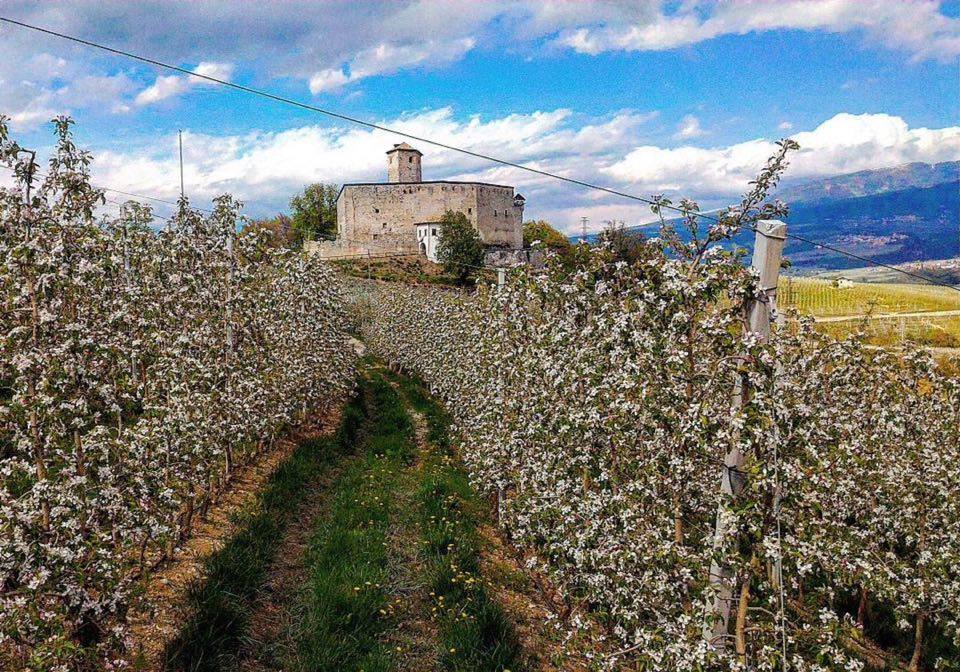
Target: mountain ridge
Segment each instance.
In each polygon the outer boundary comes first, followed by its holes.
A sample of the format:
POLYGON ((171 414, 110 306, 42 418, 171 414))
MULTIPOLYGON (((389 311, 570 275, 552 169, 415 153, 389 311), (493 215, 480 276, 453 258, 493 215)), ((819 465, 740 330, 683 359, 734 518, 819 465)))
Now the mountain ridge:
POLYGON ((933 164, 918 162, 908 163, 886 168, 866 170, 794 182, 787 182, 773 195, 786 203, 801 202, 809 205, 825 201, 869 196, 919 187, 929 187, 949 183, 960 183, 960 161, 949 161, 933 164))

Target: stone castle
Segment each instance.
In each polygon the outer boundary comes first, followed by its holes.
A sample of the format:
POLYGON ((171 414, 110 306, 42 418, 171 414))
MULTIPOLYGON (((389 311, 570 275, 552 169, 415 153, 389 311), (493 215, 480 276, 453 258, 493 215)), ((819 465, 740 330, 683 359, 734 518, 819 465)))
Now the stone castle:
POLYGON ((312 245, 312 250, 327 258, 356 255, 421 254, 435 262, 441 217, 449 210, 462 212, 478 232, 489 253, 505 253, 522 248, 522 221, 524 198, 511 187, 477 182, 422 181, 422 153, 406 143, 399 143, 387 152, 387 183, 356 183, 343 185, 337 199, 337 241, 312 245))

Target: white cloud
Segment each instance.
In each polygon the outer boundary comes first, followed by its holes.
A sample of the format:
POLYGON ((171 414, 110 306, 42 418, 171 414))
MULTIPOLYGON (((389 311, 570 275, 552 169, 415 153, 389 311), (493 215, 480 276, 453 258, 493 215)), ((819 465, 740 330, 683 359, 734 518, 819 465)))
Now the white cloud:
MULTIPOLYGON (((144 106, 181 95, 193 87, 212 84, 212 82, 196 77, 185 75, 163 75, 158 77, 152 85, 137 94, 134 101, 138 106, 144 106)), ((208 77, 229 81, 233 73, 234 65, 227 63, 201 62, 192 72, 208 77)))
MULTIPOLYGON (((242 135, 212 135, 189 133, 184 134, 185 178, 188 195, 202 206, 219 193, 231 193, 248 203, 247 211, 258 217, 286 209, 290 197, 309 182, 385 181, 385 150, 402 138, 384 132, 353 128, 337 129, 311 125, 274 133, 258 132, 242 135)), ((479 152, 503 157, 571 177, 595 178, 597 166, 606 165, 623 156, 621 147, 634 145, 648 130, 647 125, 657 114, 628 111, 583 123, 565 109, 483 118, 476 116, 457 118, 448 107, 380 121, 386 125, 479 152)), ((546 212, 547 206, 558 209, 591 201, 592 196, 583 189, 514 169, 411 141, 425 153, 424 176, 428 179, 464 179, 513 184, 537 206, 530 213, 546 212)), ((95 151, 94 171, 96 183, 131 192, 175 200, 179 187, 176 134, 170 134, 148 147, 118 151, 95 151)), ((159 206, 158 214, 169 214, 169 207, 159 206)))
POLYGON ((19 32, 3 31, 2 36, 4 46, 3 57, 0 61, 0 113, 9 117, 14 130, 21 132, 31 130, 60 114, 67 114, 80 109, 110 109, 118 96, 124 96, 134 88, 134 84, 125 71, 108 74, 91 74, 86 66, 82 63, 38 50, 36 40, 19 32))
POLYGON ((558 36, 555 43, 582 53, 595 54, 607 51, 656 51, 688 46, 724 35, 740 35, 756 32, 790 29, 795 30, 839 32, 862 31, 868 42, 908 53, 916 60, 936 59, 946 63, 960 55, 960 20, 941 14, 937 0, 786 0, 769 1, 741 0, 721 3, 686 3, 676 14, 659 13, 651 19, 630 24, 621 22, 568 28, 558 36))
MULTIPOLYGON (((564 109, 486 119, 476 116, 458 119, 450 108, 442 108, 380 121, 385 125, 573 178, 613 187, 641 196, 664 192, 697 198, 705 208, 728 204, 744 191, 776 146, 763 138, 716 148, 682 147, 666 148, 643 143, 649 132, 648 122, 657 115, 625 111, 607 118, 583 121, 564 109)), ((284 209, 291 195, 309 182, 379 181, 385 179, 385 150, 400 139, 386 132, 354 128, 341 129, 310 125, 283 131, 220 136, 188 133, 184 136, 187 192, 201 204, 221 193, 231 193, 248 202, 251 214, 264 215, 284 209)), ((934 162, 960 159, 960 126, 939 129, 911 128, 899 117, 880 114, 838 114, 813 129, 793 135, 803 148, 792 156, 788 176, 794 178, 836 174, 915 161, 934 162)), ((629 225, 653 220, 648 207, 530 173, 425 145, 419 147, 424 153, 424 178, 476 180, 515 185, 527 198, 527 216, 545 216, 565 230, 575 233, 584 214, 598 228, 604 220, 623 219, 629 225)), ((98 182, 118 189, 173 199, 178 193, 176 138, 173 133, 145 150, 97 152, 94 170, 98 182)))
POLYGON ((793 124, 788 121, 784 121, 777 125, 778 130, 786 131, 791 129, 793 128, 793 124))
POLYGON ((324 91, 336 90, 351 81, 351 76, 346 73, 341 69, 335 68, 328 68, 317 73, 310 79, 309 84, 311 92, 315 95, 324 91))
MULTIPOLYGON (((855 114, 840 113, 811 130, 792 135, 802 148, 790 157, 789 178, 795 178, 837 174, 896 165, 913 161, 936 162, 960 159, 960 126, 938 129, 910 128, 902 118, 883 114, 855 114)), ((619 161, 600 170, 605 174, 636 189, 647 192, 678 191, 703 196, 729 196, 743 191, 766 159, 777 147, 770 141, 758 139, 727 146, 708 149, 694 147, 664 148, 653 146, 638 146, 619 161)))
POLYGON ((705 135, 705 131, 701 127, 699 119, 693 115, 685 115, 680 123, 675 137, 682 139, 689 139, 699 137, 705 135))
POLYGON ((309 85, 313 94, 337 89, 348 83, 372 76, 390 74, 402 70, 419 66, 435 66, 459 60, 477 44, 473 37, 442 42, 432 41, 419 44, 407 45, 396 45, 384 43, 358 53, 346 64, 339 68, 326 68, 310 78, 309 85))

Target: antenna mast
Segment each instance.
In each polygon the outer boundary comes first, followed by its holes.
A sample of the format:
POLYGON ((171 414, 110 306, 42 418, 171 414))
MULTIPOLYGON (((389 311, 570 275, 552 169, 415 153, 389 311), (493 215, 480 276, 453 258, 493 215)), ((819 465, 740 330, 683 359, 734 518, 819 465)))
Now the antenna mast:
POLYGON ((179 156, 181 191, 181 200, 185 197, 184 182, 183 155, 182 130, 178 130, 179 148, 179 156))

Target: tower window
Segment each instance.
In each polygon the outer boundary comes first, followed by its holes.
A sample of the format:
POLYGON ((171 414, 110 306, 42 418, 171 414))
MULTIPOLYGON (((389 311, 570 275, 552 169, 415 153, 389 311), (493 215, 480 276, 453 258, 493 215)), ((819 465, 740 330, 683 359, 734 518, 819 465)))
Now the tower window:
POLYGON ((468 214, 472 214, 472 208, 468 208, 468 214))
POLYGON ((412 156, 410 157, 408 157, 408 163, 412 163, 412 156))
POLYGON ((374 213, 380 213, 379 208, 374 208, 374 213))

